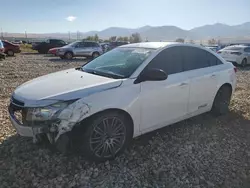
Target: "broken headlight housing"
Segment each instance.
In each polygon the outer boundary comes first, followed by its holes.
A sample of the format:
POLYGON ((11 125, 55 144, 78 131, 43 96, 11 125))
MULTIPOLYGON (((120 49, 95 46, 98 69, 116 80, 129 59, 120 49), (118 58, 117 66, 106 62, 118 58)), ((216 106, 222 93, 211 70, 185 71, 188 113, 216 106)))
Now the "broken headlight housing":
POLYGON ((69 104, 73 103, 75 101, 67 101, 65 102, 60 102, 44 107, 33 108, 29 108, 27 111, 26 118, 27 121, 40 121, 55 120, 62 110, 66 108, 69 104))

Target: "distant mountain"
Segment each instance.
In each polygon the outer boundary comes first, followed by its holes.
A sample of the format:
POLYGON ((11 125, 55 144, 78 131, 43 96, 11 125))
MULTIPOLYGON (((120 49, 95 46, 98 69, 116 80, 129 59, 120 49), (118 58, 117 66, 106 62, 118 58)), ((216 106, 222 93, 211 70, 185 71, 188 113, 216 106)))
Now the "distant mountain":
MULTIPOLYGON (((238 25, 230 26, 222 23, 218 23, 211 25, 206 25, 199 27, 194 28, 190 30, 185 30, 175 26, 146 26, 138 28, 133 29, 129 28, 115 27, 111 27, 100 31, 78 32, 80 38, 84 38, 88 36, 92 36, 96 34, 103 39, 107 39, 113 36, 130 36, 132 33, 139 32, 143 40, 156 41, 160 41, 160 40, 164 41, 168 40, 173 41, 179 38, 183 38, 186 40, 205 40, 213 38, 221 38, 219 39, 227 38, 229 41, 231 38, 244 39, 250 39, 250 22, 248 22, 238 25)), ((28 36, 34 38, 58 38, 69 39, 69 33, 58 33, 36 34, 29 34, 28 32, 28 36)), ((4 36, 13 37, 23 37, 25 34, 16 34, 8 33, 4 36)), ((76 32, 70 32, 70 39, 76 39, 77 37, 76 32)))
POLYGON ((235 26, 231 26, 224 24, 218 23, 211 25, 207 25, 200 27, 195 28, 189 31, 195 34, 193 35, 199 38, 203 38, 222 37, 231 37, 246 36, 250 36, 250 22, 235 26))

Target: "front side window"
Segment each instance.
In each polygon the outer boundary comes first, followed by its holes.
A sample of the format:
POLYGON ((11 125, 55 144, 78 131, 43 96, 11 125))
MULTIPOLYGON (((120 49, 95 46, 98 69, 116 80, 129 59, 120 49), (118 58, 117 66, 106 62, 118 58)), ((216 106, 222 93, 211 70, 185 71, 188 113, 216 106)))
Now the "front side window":
POLYGON ((178 73, 183 71, 183 62, 182 60, 180 47, 170 47, 172 48, 168 48, 162 51, 150 62, 146 68, 154 68, 161 69, 167 73, 168 75, 178 73))
POLYGON ((104 76, 109 76, 115 78, 127 78, 131 76, 134 72, 148 57, 154 50, 153 49, 137 48, 116 48, 102 55, 83 66, 82 65, 82 70, 90 73, 103 75, 104 76))

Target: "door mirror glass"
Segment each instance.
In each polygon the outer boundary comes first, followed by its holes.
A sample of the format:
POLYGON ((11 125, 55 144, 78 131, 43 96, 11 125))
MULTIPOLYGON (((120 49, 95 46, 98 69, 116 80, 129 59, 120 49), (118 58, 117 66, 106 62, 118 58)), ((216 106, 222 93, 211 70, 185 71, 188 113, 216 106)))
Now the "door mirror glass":
POLYGON ((167 73, 161 69, 151 68, 153 69, 148 69, 142 72, 138 78, 136 79, 135 83, 138 83, 146 81, 159 81, 166 80, 168 77, 167 73))

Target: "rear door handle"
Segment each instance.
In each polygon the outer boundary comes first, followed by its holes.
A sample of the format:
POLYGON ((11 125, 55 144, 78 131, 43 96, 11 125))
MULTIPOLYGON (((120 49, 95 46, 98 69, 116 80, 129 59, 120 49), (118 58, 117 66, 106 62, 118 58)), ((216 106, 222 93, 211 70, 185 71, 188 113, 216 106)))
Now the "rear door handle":
POLYGON ((188 85, 188 83, 182 83, 178 86, 184 86, 188 85))

